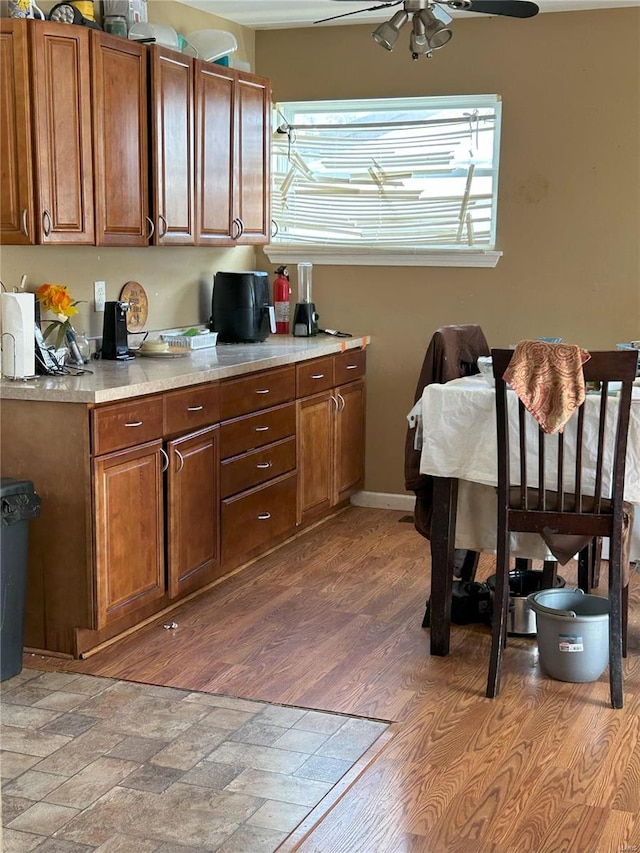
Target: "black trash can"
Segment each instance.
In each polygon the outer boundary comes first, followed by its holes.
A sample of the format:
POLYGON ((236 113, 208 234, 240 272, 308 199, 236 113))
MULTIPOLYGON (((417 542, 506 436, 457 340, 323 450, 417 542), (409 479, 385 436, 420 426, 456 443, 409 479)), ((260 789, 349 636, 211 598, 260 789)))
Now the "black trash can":
POLYGON ((0 505, 1 509, 0 528, 0 682, 12 677, 22 672, 25 601, 26 597, 28 550, 28 521, 40 514, 40 498, 34 491, 33 482, 1 477, 0 482, 0 505))

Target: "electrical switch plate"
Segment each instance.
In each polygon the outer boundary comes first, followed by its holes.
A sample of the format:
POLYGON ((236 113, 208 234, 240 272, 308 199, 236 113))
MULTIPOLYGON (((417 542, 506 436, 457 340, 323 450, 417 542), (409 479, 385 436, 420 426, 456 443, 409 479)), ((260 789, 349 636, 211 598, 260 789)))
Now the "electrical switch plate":
POLYGON ((105 281, 94 281, 94 312, 104 312, 105 308, 106 294, 106 285, 105 281))

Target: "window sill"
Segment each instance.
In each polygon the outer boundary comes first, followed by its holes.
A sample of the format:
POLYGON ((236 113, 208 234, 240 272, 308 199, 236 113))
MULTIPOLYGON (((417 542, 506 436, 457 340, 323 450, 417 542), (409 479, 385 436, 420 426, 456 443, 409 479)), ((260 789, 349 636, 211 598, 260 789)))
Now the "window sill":
POLYGON ((363 251, 334 247, 311 247, 291 246, 270 244, 263 248, 271 264, 289 264, 306 261, 319 265, 397 266, 417 266, 495 268, 502 255, 502 251, 473 249, 465 250, 421 250, 398 252, 387 252, 368 249, 363 251))

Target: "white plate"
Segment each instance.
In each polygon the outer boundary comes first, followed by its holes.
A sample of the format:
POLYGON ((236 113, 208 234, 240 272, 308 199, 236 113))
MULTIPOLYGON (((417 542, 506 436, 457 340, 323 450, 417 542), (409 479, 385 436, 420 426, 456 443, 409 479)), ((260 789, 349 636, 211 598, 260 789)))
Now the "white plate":
POLYGON ((191 350, 186 350, 183 348, 171 348, 166 351, 146 351, 142 349, 135 351, 136 355, 153 358, 175 358, 184 357, 190 355, 191 350))

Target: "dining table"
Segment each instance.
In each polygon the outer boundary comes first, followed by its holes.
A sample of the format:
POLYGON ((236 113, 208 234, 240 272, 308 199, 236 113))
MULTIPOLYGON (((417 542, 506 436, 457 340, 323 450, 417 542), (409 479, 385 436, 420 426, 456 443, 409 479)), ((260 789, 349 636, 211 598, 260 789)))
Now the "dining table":
MULTIPOLYGON (((431 384, 425 387, 421 400, 421 449, 420 472, 433 477, 433 494, 431 532, 430 650, 432 655, 444 656, 449 653, 454 560, 454 549, 495 552, 497 532, 497 441, 494 386, 491 378, 479 374, 440 384, 431 384)), ((633 389, 627 446, 624 499, 635 506, 640 504, 640 380, 636 380, 633 389)), ((528 559, 554 559, 538 534, 511 534, 510 548, 512 555, 528 559)), ((585 453, 595 449, 599 396, 588 394, 585 404, 585 453)), ((630 560, 640 560, 640 512, 636 512, 636 524, 631 536, 630 560)), ((517 406, 516 393, 508 389, 508 406, 517 406)), ((537 443, 537 422, 530 431, 532 444, 537 443)), ((564 428, 569 431, 575 427, 575 415, 564 428)), ((605 472, 605 495, 608 483, 610 472, 605 472)), ((615 411, 615 402, 612 398, 610 407, 615 411)), ((613 429, 608 440, 613 441, 613 429)))

